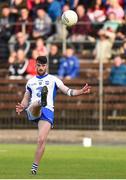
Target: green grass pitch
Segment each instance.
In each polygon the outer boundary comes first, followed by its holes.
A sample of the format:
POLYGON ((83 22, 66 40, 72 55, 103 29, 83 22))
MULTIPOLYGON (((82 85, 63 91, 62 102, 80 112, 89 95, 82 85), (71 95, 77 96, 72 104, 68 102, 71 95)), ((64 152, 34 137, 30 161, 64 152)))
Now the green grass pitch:
POLYGON ((30 170, 33 159, 36 146, 29 144, 0 144, 0 179, 58 179, 102 179, 126 179, 126 147, 96 147, 86 148, 81 146, 67 145, 47 145, 45 153, 40 165, 38 173, 36 176, 30 174, 30 170))

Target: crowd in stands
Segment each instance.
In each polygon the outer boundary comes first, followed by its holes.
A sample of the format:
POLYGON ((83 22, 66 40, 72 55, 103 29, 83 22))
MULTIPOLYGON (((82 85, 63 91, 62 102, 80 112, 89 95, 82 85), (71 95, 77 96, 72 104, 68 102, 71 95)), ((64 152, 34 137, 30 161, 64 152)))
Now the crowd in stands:
POLYGON ((1 9, 0 16, 0 61, 4 61, 9 63, 9 74, 10 78, 20 78, 24 77, 29 78, 36 74, 35 69, 35 60, 37 56, 41 55, 45 55, 49 57, 49 72, 58 76, 62 79, 64 78, 69 79, 79 77, 79 69, 80 71, 79 59, 76 54, 78 52, 80 53, 85 50, 85 45, 83 44, 87 41, 95 44, 93 48, 92 55, 92 63, 98 62, 102 60, 103 63, 110 62, 113 57, 118 55, 125 60, 126 54, 126 0, 56 0, 0 0, 0 5, 1 9), (64 36, 63 38, 63 30, 61 20, 61 14, 68 9, 72 9, 76 11, 78 15, 78 23, 72 27, 64 29, 64 36), (55 42, 61 42, 65 36, 67 39, 68 43, 72 43, 72 47, 67 47, 67 48, 63 55, 61 48, 61 44, 55 42), (117 51, 112 51, 116 41, 120 42, 117 46, 117 51), (47 42, 51 42, 49 46, 47 46, 47 42))

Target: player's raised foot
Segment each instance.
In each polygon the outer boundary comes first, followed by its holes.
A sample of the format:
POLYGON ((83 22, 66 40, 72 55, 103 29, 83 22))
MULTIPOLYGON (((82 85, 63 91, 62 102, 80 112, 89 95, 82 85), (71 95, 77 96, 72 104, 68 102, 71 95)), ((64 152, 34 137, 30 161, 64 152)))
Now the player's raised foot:
POLYGON ((32 175, 36 175, 37 173, 38 172, 34 169, 31 169, 31 171, 32 175))
POLYGON ((43 86, 41 93, 41 103, 42 107, 45 107, 47 104, 47 98, 48 90, 47 86, 43 86))

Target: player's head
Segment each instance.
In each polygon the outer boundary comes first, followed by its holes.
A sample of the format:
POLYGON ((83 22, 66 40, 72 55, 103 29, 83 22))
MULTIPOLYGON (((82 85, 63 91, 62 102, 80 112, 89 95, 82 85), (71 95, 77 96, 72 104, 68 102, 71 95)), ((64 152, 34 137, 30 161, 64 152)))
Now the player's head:
POLYGON ((38 56, 36 60, 36 70, 38 75, 42 75, 46 74, 47 70, 47 57, 45 56, 38 56))

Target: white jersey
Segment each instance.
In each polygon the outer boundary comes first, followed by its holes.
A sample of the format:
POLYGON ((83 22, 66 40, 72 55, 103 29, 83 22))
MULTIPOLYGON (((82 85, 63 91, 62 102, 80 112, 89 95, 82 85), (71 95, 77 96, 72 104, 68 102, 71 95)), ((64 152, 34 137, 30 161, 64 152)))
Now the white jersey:
POLYGON ((54 111, 54 102, 56 94, 58 88, 63 92, 66 94, 69 88, 63 84, 63 82, 61 80, 54 76, 49 74, 45 74, 47 75, 39 76, 34 76, 33 78, 29 79, 26 85, 26 91, 29 91, 31 96, 30 103, 30 104, 36 101, 41 99, 41 91, 43 86, 47 86, 48 90, 47 100, 47 104, 46 108, 50 109, 50 110, 54 111))

